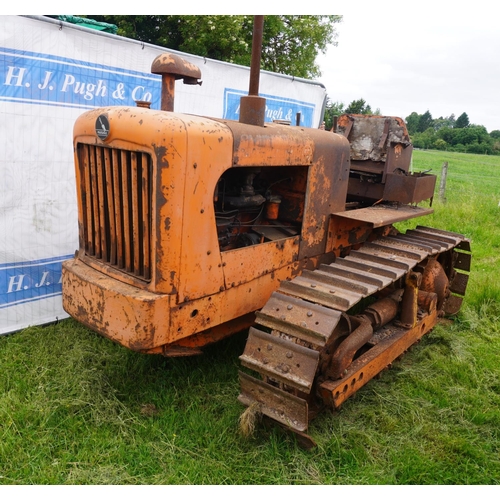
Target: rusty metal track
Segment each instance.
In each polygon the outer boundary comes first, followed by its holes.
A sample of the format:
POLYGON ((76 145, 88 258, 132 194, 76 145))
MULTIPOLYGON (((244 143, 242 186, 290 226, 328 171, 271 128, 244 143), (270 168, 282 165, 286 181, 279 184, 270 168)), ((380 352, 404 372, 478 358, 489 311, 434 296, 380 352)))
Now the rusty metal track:
POLYGON ((321 386, 316 386, 320 373, 321 357, 344 314, 363 299, 374 295, 405 277, 407 273, 427 260, 442 257, 446 262, 450 293, 443 306, 444 313, 455 314, 460 308, 467 284, 470 267, 470 242, 461 235, 418 225, 415 230, 389 237, 379 238, 329 265, 321 265, 316 271, 306 271, 290 281, 284 281, 261 311, 257 313, 256 328, 251 328, 244 352, 240 358, 242 365, 258 373, 261 381, 241 371, 240 381, 241 389, 239 401, 248 406, 256 401, 262 413, 298 432, 307 431, 309 404, 316 395, 333 407, 337 407, 435 325, 439 311, 433 311, 416 327, 385 327, 383 333, 374 336, 373 348, 360 358, 354 361, 344 377, 335 381, 322 379, 321 386))

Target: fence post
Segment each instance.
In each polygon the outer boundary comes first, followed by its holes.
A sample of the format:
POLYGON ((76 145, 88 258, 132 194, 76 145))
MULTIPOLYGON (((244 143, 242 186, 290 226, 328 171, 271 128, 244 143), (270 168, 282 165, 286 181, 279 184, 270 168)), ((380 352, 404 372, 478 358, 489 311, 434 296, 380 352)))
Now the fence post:
POLYGON ((439 196, 440 201, 444 203, 446 202, 445 192, 446 186, 446 182, 448 167, 448 162, 444 162, 442 166, 441 177, 440 181, 439 196))

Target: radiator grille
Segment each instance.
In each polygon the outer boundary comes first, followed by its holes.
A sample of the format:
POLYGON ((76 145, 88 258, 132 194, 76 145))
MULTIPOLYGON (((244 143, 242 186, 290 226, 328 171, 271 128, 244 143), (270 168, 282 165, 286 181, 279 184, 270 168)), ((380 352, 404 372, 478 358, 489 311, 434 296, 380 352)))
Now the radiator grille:
POLYGON ((85 254, 102 262, 141 279, 151 280, 151 239, 152 217, 152 161, 148 154, 84 144, 78 144, 78 154, 79 168, 82 190, 83 218, 83 233, 85 254))

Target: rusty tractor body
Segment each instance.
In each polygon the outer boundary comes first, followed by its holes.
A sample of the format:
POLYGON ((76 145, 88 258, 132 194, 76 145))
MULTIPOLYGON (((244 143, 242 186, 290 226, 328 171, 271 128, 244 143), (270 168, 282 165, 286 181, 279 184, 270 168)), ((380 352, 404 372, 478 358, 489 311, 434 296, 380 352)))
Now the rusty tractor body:
POLYGON ((411 146, 404 122, 400 118, 347 115, 340 117, 334 132, 263 122, 262 103, 255 88, 242 104, 244 118, 240 122, 173 113, 173 81, 181 78, 195 84, 201 76, 196 67, 165 54, 154 61, 152 71, 163 75, 162 111, 139 107, 110 107, 85 112, 74 125, 74 143, 79 215, 79 248, 74 258, 63 264, 63 306, 71 316, 103 335, 135 351, 173 356, 199 354, 204 346, 251 326, 242 361, 240 402, 248 406, 256 403, 262 413, 304 436, 311 418, 323 407, 337 407, 435 326, 439 317, 459 311, 470 268, 470 242, 461 235, 422 226, 401 235, 392 224, 431 213, 433 209, 417 207, 415 203, 433 198, 435 176, 409 173, 411 146))

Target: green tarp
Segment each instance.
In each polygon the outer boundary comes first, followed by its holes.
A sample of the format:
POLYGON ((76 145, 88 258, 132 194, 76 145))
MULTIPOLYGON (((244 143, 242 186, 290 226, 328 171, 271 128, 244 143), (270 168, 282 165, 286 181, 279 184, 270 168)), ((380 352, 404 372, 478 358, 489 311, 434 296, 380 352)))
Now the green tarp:
POLYGON ((65 15, 57 16, 59 20, 71 23, 80 26, 88 28, 94 29, 108 33, 116 34, 118 29, 116 25, 102 22, 99 22, 89 18, 84 18, 76 16, 65 15))

